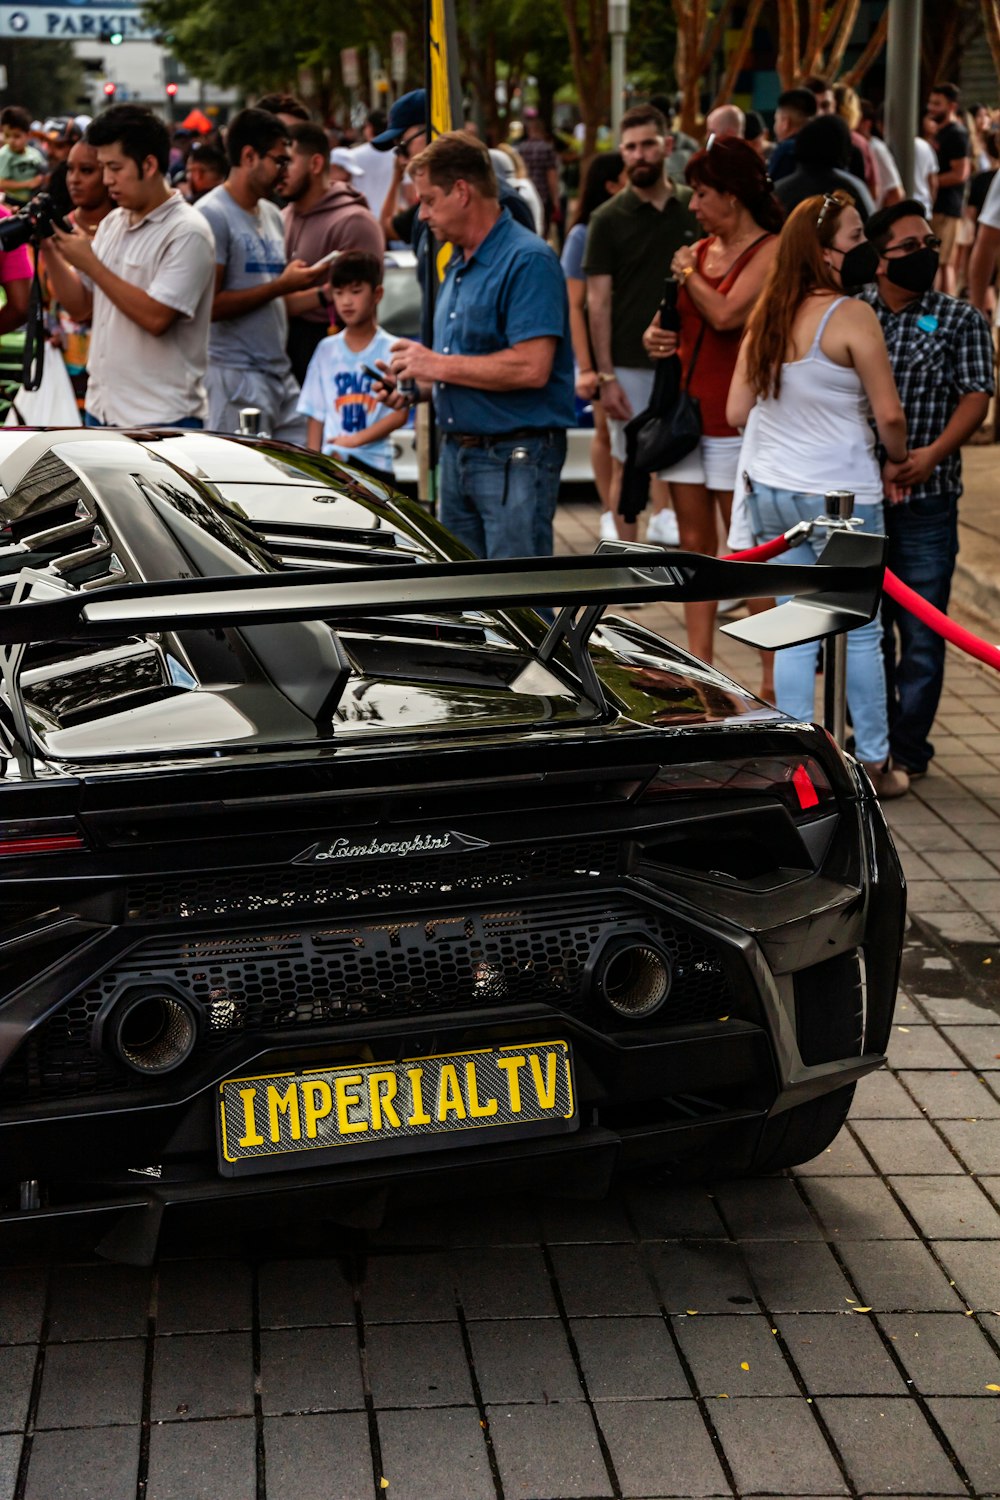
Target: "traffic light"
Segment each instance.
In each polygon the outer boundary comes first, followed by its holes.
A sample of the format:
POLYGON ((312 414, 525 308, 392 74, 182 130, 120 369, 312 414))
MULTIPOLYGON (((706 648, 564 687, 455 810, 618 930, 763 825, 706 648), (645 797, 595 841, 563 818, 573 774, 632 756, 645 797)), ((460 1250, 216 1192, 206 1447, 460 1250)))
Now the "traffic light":
POLYGON ((117 46, 122 44, 124 40, 123 32, 115 30, 110 33, 109 37, 110 45, 117 46))
POLYGON ((103 86, 103 92, 107 101, 112 102, 116 93, 116 84, 111 81, 106 81, 103 86))
POLYGON ((176 95, 178 91, 178 84, 172 81, 167 83, 165 87, 165 91, 168 98, 173 99, 176 95))

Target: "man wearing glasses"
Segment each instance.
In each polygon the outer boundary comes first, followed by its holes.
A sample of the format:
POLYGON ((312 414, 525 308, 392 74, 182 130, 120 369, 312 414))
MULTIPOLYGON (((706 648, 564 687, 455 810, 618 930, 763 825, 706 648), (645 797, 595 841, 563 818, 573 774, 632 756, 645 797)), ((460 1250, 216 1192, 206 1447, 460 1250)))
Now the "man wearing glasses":
MULTIPOLYGON (((394 152, 395 169, 392 182, 383 202, 380 220, 387 244, 397 240, 409 245, 420 255, 427 227, 418 217, 419 204, 415 202, 408 208, 397 212, 397 197, 411 161, 423 151, 428 143, 426 90, 418 89, 401 96, 392 107, 386 129, 371 140, 370 145, 378 152, 394 152)), ((534 233, 535 226, 530 207, 517 192, 501 181, 498 185, 500 205, 508 209, 512 217, 534 233)))
MULTIPOLYGON (((879 316, 906 419, 910 452, 887 495, 888 566, 907 584, 936 607, 946 611, 958 545, 957 507, 962 488, 960 449, 984 421, 993 387, 993 348, 987 321, 973 306, 932 289, 939 267, 941 245, 917 200, 904 200, 873 215, 866 225, 867 238, 878 252, 877 284, 862 294, 879 316)), ((913 778, 924 774, 934 753, 929 737, 943 684, 945 648, 943 639, 887 598, 883 599, 891 758, 913 778)))
POLYGON ((271 196, 283 185, 292 154, 286 126, 273 114, 252 108, 238 112, 229 123, 226 143, 231 168, 227 180, 198 201, 196 208, 206 217, 215 241, 215 283, 206 385, 209 403, 209 428, 222 432, 238 431, 240 408, 255 407, 261 411, 261 428, 271 436, 293 442, 305 443, 307 419, 298 413, 299 384, 294 379, 287 350, 288 317, 323 305, 329 265, 308 266, 300 260, 286 261, 283 222, 271 196))

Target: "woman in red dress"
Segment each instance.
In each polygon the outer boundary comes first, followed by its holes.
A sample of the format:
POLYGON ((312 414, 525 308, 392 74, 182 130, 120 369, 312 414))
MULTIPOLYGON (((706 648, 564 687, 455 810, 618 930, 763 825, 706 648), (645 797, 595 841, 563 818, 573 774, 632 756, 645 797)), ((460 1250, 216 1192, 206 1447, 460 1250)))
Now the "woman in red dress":
MULTIPOLYGON (((682 548, 710 555, 717 554, 720 522, 728 530, 742 437, 726 421, 726 401, 738 355, 743 329, 773 260, 784 214, 759 155, 740 137, 714 139, 688 162, 685 175, 693 190, 691 208, 707 237, 677 251, 669 268, 681 284, 678 301, 681 323, 680 336, 660 329, 657 320, 645 331, 644 345, 653 359, 680 352, 683 380, 700 403, 703 435, 700 445, 684 460, 657 476, 670 482, 682 548)), ((705 661, 712 662, 715 603, 694 603, 685 607, 689 648, 705 661)))

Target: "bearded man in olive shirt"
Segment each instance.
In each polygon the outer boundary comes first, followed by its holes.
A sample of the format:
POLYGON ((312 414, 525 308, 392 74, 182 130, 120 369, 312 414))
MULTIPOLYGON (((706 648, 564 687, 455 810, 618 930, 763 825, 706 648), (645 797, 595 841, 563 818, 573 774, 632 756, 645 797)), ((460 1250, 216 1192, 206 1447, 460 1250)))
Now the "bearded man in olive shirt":
MULTIPOLYGON (((662 113, 648 104, 627 110, 621 121, 620 148, 629 184, 591 215, 583 264, 587 280, 587 311, 602 406, 608 418, 613 463, 611 511, 622 539, 634 540, 635 530, 617 515, 625 453, 624 427, 632 416, 646 408, 652 391, 654 370, 642 343, 642 335, 656 313, 674 252, 700 237, 700 229, 689 208, 691 189, 675 185, 666 174, 665 163, 674 143, 662 113)), ((650 519, 647 539, 665 541, 659 509, 650 519)), ((665 503, 664 487, 654 480, 654 508, 665 503)))

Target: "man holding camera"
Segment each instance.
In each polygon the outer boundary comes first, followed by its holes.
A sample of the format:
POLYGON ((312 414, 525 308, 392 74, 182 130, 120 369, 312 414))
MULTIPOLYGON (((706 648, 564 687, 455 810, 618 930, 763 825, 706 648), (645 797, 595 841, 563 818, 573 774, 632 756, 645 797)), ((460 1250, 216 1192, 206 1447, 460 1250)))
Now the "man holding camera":
POLYGON ((14 331, 25 323, 28 311, 32 273, 31 260, 25 244, 20 240, 13 249, 4 249, 3 223, 11 218, 10 210, 0 205, 0 283, 6 300, 0 311, 0 335, 14 331))
POLYGON ((85 140, 95 147, 114 210, 101 222, 92 238, 80 224, 43 241, 45 267, 54 295, 74 320, 93 324, 88 361, 86 426, 203 426, 207 408, 204 382, 214 279, 214 241, 206 221, 165 181, 171 142, 166 125, 144 107, 125 104, 108 109, 88 127, 85 140))

